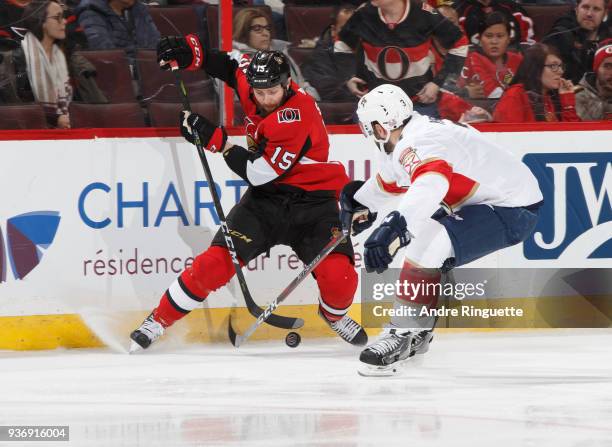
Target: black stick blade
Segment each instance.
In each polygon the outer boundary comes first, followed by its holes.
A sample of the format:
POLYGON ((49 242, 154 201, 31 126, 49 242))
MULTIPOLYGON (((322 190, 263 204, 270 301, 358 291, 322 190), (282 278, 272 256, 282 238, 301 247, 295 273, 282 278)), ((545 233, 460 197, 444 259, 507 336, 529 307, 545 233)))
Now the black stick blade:
POLYGON ((228 325, 228 336, 230 341, 234 347, 238 347, 236 344, 237 334, 232 325, 232 318, 230 314, 228 325))

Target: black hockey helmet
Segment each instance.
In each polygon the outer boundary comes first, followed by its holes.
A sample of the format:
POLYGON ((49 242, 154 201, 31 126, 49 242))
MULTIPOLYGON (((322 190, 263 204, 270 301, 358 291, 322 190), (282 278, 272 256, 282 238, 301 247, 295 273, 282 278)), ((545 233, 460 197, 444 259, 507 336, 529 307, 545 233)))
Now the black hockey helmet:
POLYGON ((283 53, 276 51, 259 51, 253 57, 247 69, 246 75, 249 83, 253 88, 269 88, 279 84, 286 88, 290 75, 290 68, 287 58, 283 53))

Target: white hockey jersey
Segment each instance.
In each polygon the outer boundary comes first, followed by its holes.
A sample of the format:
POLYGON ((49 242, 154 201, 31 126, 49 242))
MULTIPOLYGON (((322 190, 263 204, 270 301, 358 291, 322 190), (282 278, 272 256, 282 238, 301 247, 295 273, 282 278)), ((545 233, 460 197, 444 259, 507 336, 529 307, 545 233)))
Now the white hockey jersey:
POLYGON ((403 130, 400 138, 391 155, 378 150, 378 173, 367 181, 355 194, 355 199, 373 211, 378 211, 390 197, 403 194, 398 209, 409 223, 428 218, 443 204, 454 212, 467 205, 484 204, 507 207, 527 206, 540 202, 543 198, 536 179, 527 166, 509 152, 487 139, 474 128, 453 123, 447 120, 436 120, 415 112, 403 130))

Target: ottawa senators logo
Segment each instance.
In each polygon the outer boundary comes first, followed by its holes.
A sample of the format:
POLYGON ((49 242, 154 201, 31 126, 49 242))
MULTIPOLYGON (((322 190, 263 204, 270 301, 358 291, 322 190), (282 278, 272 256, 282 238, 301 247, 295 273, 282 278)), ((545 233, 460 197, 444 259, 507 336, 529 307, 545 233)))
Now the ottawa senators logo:
POLYGON ((286 123, 297 122, 301 121, 300 109, 285 108, 277 112, 278 123, 286 123))

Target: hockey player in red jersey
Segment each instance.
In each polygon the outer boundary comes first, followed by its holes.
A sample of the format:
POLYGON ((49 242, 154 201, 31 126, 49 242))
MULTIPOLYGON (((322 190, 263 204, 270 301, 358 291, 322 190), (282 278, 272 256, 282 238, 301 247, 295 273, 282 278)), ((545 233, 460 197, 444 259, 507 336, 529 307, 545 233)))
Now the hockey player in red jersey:
POLYGON ((409 296, 397 294, 395 305, 399 311, 391 318, 390 327, 379 340, 362 351, 360 358, 365 367, 363 374, 385 374, 394 369, 396 362, 427 351, 431 341, 435 317, 421 314, 423 307, 436 308, 438 296, 432 295, 440 281, 441 271, 466 264, 496 251, 524 241, 534 230, 543 198, 537 180, 526 165, 506 150, 489 141, 474 128, 421 115, 414 111, 410 99, 399 87, 387 84, 377 87, 358 101, 357 114, 364 134, 378 143, 378 173, 365 182, 355 181, 346 185, 341 195, 342 220, 348 223, 358 216, 352 230, 359 232, 371 226, 376 219, 376 213, 389 199, 401 197, 397 207, 372 232, 364 244, 364 259, 367 272, 383 273, 403 246, 404 263, 399 279, 402 284, 433 284, 409 296))
MULTIPOLYGON (((195 35, 183 37, 163 37, 158 46, 158 59, 162 68, 168 68, 170 61, 175 62, 180 69, 196 70, 202 68, 211 76, 222 80, 236 91, 245 114, 248 149, 228 143, 226 131, 199 114, 182 112, 180 125, 183 136, 193 144, 192 130, 196 131, 205 150, 222 155, 229 168, 250 184, 240 202, 227 214, 229 230, 247 236, 233 241, 240 263, 244 264, 278 244, 289 245, 304 263, 310 263, 340 227, 337 198, 341 189, 349 180, 341 163, 329 161, 329 141, 321 115, 313 99, 302 91, 290 78, 288 61, 281 52, 259 51, 246 66, 240 66, 225 53, 204 48, 195 35)), ((227 284, 235 272, 223 235, 219 229, 208 249, 196 257, 192 266, 183 271, 163 295, 157 307, 131 335, 133 349, 146 348, 162 334, 164 330, 202 303, 210 293, 227 284)), ((351 344, 364 345, 368 341, 365 331, 347 315, 357 286, 357 276, 354 268, 352 243, 347 239, 320 263, 313 273, 319 288, 319 314, 339 336, 351 344)))

